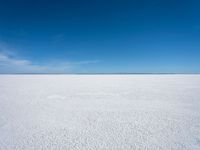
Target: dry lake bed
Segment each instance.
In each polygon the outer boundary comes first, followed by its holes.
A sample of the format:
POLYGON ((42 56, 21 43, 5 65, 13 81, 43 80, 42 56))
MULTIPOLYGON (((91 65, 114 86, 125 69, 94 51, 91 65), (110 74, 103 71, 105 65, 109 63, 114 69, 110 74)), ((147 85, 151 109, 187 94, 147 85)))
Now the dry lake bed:
POLYGON ((0 75, 0 150, 158 150, 200 150, 200 75, 0 75))

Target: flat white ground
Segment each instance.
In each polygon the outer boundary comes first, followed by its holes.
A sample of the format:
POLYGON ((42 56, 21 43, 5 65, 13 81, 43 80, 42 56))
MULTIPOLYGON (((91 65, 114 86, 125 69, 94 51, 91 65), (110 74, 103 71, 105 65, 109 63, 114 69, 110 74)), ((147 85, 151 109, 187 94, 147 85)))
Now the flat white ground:
POLYGON ((0 75, 0 150, 99 150, 124 150, 145 149, 155 150, 159 149, 170 150, 182 150, 186 149, 191 150, 200 150, 200 75, 0 75))

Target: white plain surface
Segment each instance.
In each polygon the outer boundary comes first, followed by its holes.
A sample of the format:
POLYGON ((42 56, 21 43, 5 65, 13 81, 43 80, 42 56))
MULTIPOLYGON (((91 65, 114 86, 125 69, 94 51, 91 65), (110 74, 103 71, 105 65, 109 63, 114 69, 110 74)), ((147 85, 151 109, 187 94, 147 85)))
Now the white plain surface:
POLYGON ((161 149, 168 150, 200 150, 200 75, 0 75, 0 150, 99 150, 132 150, 137 149, 144 150, 148 149, 153 150, 161 149))

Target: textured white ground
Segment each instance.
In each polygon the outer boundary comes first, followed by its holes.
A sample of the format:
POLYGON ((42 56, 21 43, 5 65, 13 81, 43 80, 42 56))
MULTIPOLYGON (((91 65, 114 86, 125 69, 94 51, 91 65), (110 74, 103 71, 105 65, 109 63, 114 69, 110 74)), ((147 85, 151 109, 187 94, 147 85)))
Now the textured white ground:
POLYGON ((136 149, 144 150, 148 149, 153 150, 161 149, 168 150, 200 150, 200 75, 0 75, 0 150, 99 150, 132 150, 136 149))

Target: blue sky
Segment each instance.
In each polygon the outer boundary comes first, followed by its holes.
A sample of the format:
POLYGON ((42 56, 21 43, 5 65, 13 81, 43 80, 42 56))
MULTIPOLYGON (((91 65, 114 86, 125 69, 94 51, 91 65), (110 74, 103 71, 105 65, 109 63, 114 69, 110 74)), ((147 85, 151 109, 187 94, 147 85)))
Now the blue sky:
POLYGON ((197 0, 97 0, 59 0, 54 1, 50 0, 0 0, 0 73, 120 73, 200 73, 200 2, 197 0))

